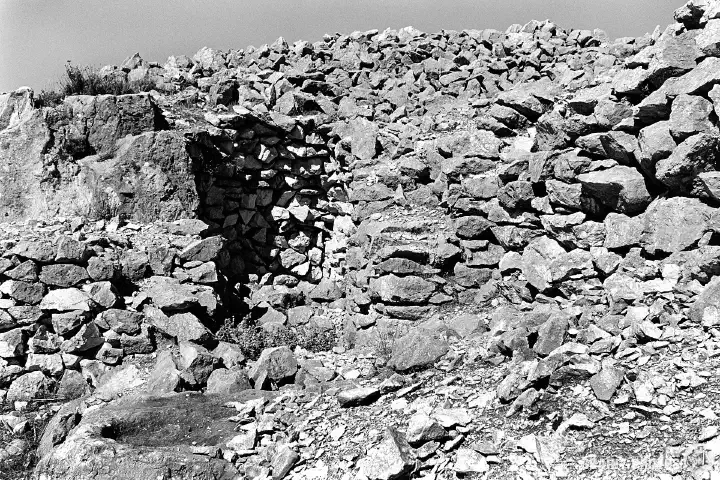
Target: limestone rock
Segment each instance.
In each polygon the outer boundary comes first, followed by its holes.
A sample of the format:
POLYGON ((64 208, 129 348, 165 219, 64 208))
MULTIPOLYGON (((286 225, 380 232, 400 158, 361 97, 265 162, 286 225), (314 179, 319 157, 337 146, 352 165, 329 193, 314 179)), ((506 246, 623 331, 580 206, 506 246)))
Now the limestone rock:
POLYGON ((415 328, 398 340, 392 350, 391 358, 388 363, 388 366, 398 371, 402 372, 418 368, 431 366, 448 352, 449 346, 447 342, 439 332, 420 328, 415 328))
POLYGON ((264 349, 260 356, 251 369, 249 373, 250 378, 256 383, 256 389, 258 380, 266 375, 268 379, 278 382, 284 381, 292 378, 298 370, 297 360, 288 346, 272 347, 264 349))
POLYGON ((91 311, 94 307, 94 303, 88 294, 76 288, 64 288, 50 291, 41 301, 39 307, 43 310, 51 310, 63 312, 78 310, 83 311, 91 311))
POLYGON ((412 276, 400 277, 393 274, 383 276, 378 279, 371 282, 371 288, 379 297, 382 301, 392 303, 421 303, 427 301, 435 291, 435 285, 419 277, 412 276))
POLYGON ((415 463, 415 457, 412 449, 402 434, 392 427, 388 427, 385 432, 382 442, 368 451, 367 455, 358 462, 361 473, 371 480, 393 480, 398 479, 411 470, 415 463))
POLYGON ((600 170, 580 175, 577 177, 581 184, 604 204, 615 211, 623 213, 635 213, 643 210, 650 203, 651 197, 645 184, 645 179, 635 168, 624 166, 616 166, 606 170, 600 170))
POLYGON ((711 228, 709 224, 711 215, 713 210, 696 199, 677 197, 666 199, 657 199, 649 206, 644 216, 644 228, 640 244, 650 253, 660 252, 673 253, 686 249, 697 242, 711 228))
POLYGON ((668 158, 658 162, 656 169, 656 178, 674 191, 685 191, 696 175, 701 172, 714 169, 715 162, 720 156, 720 142, 717 134, 701 133, 690 137, 678 146, 668 158))

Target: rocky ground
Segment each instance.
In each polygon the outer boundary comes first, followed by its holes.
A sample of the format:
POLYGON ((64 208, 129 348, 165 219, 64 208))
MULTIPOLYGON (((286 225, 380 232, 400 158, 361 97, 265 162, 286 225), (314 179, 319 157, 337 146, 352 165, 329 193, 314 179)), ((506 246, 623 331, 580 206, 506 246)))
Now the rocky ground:
POLYGON ((717 407, 720 310, 720 129, 720 2, 693 0, 675 12, 675 24, 639 38, 609 39, 602 31, 566 30, 550 22, 531 22, 506 29, 427 34, 412 28, 326 36, 319 42, 286 42, 225 52, 204 48, 192 58, 172 57, 162 65, 134 55, 99 74, 156 86, 152 91, 128 95, 70 96, 53 103, 27 89, 0 95, 0 262, 0 478, 390 479, 409 478, 717 478, 720 441, 717 407))

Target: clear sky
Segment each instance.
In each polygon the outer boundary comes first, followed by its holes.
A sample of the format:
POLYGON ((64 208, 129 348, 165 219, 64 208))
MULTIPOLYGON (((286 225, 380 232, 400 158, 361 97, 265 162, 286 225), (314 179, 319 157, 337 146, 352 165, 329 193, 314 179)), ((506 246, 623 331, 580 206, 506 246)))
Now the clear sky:
POLYGON ((672 12, 685 2, 681 0, 120 0, 0 0, 0 93, 25 85, 38 89, 50 87, 58 78, 67 59, 78 65, 120 64, 125 57, 137 51, 147 60, 164 62, 169 55, 191 55, 204 46, 225 49, 270 43, 280 36, 291 42, 300 39, 316 42, 325 33, 349 33, 355 30, 398 28, 410 25, 427 32, 435 32, 442 29, 491 28, 502 30, 514 23, 525 23, 532 19, 550 19, 564 28, 603 28, 611 37, 638 36, 673 22, 672 12))

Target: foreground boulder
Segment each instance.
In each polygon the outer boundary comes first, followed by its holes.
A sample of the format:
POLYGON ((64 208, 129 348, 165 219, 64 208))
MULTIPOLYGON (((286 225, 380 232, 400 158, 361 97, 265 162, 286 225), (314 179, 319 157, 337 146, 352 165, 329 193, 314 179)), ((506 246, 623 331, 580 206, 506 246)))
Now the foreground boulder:
POLYGON ((422 328, 415 328, 404 336, 396 340, 388 365, 398 371, 408 371, 417 368, 431 366, 449 351, 449 345, 447 341, 440 332, 430 330, 422 328))
POLYGON ((55 445, 41 458, 35 471, 35 479, 52 480, 91 478, 99 480, 167 478, 190 479, 233 479, 239 473, 233 465, 224 459, 197 453, 195 446, 222 447, 237 435, 234 422, 227 421, 234 411, 223 406, 228 401, 247 401, 261 396, 259 392, 248 391, 231 397, 178 394, 159 397, 130 397, 112 402, 106 407, 84 412, 78 425, 63 439, 54 428, 45 432, 44 445, 55 445))

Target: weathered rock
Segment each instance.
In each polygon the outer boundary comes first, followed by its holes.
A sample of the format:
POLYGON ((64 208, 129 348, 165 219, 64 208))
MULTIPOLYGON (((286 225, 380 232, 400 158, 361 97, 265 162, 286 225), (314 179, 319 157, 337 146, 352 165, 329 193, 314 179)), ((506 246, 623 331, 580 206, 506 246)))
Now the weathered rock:
POLYGON ((297 361, 291 350, 286 346, 279 346, 281 347, 265 348, 249 372, 250 377, 255 383, 256 388, 258 388, 258 381, 265 376, 269 379, 278 382, 289 380, 294 376, 298 368, 297 361))
POLYGON ((699 96, 687 95, 679 95, 673 102, 669 125, 670 131, 676 141, 681 142, 687 138, 696 134, 705 132, 717 134, 717 129, 710 120, 710 116, 713 112, 713 104, 704 98, 699 96))
POLYGON ((21 329, 15 329, 0 334, 0 358, 12 358, 24 356, 26 350, 25 337, 25 332, 21 329))
POLYGON ((658 162, 656 168, 656 178, 674 191, 685 191, 689 189, 689 185, 698 173, 708 170, 713 170, 716 161, 720 156, 720 142, 717 134, 701 133, 690 137, 679 145, 668 158, 658 162))
POLYGON ((6 397, 8 401, 27 401, 39 398, 47 398, 51 393, 52 383, 41 371, 34 371, 21 376, 11 384, 6 397))
POLYGON ((598 399, 604 401, 609 401, 623 380, 625 373, 624 369, 608 365, 604 365, 601 371, 593 376, 590 380, 590 385, 598 399))
POLYGON ((379 397, 380 391, 375 387, 358 387, 356 388, 344 389, 337 393, 338 404, 343 407, 349 407, 367 404, 372 402, 379 397))
POLYGON ((207 384, 206 393, 210 394, 214 393, 227 394, 235 393, 252 388, 248 375, 243 371, 239 370, 221 369, 213 370, 207 380, 207 384))
POLYGON ((644 222, 642 217, 628 217, 624 215, 615 213, 611 213, 606 216, 604 223, 606 233, 605 240, 603 245, 607 248, 612 249, 625 247, 639 245, 640 243, 644 228, 644 222))
POLYGON ((686 249, 696 243, 705 233, 711 229, 709 222, 713 210, 695 199, 676 197, 667 199, 657 199, 649 206, 644 216, 644 227, 641 241, 641 245, 650 253, 661 252, 672 253, 686 249))
POLYGON ((420 328, 416 328, 397 340, 392 350, 391 358, 388 363, 388 366, 398 371, 402 372, 419 368, 431 366, 448 352, 449 346, 447 342, 439 332, 420 328))
POLYGON ((624 166, 616 166, 612 168, 579 175, 578 179, 585 189, 595 196, 606 206, 621 213, 634 213, 644 210, 652 199, 645 184, 645 179, 635 168, 624 166))
POLYGON ((132 396, 115 401, 104 407, 83 413, 80 423, 42 458, 35 471, 40 478, 74 479, 92 476, 99 479, 155 478, 165 476, 183 478, 190 472, 197 478, 232 478, 239 473, 232 464, 224 459, 193 453, 193 445, 223 446, 237 435, 233 423, 227 421, 227 410, 222 406, 229 401, 249 401, 258 397, 251 391, 241 396, 182 394, 159 396, 132 396), (117 432, 113 439, 108 438, 107 424, 114 425, 117 432), (145 430, 137 431, 130 426, 145 425, 145 430), (148 448, 152 451, 152 461, 148 461, 148 448), (163 448, 170 444, 173 448, 163 448))
POLYGON ((372 291, 376 292, 378 296, 382 301, 392 303, 419 303, 427 301, 434 292, 436 288, 434 284, 419 277, 411 276, 401 277, 391 274, 372 280, 370 286, 372 291))
POLYGON ((44 283, 50 285, 62 287, 72 287, 80 283, 89 278, 87 271, 81 266, 70 264, 53 264, 42 267, 40 274, 40 280, 44 283))
POLYGON ((556 241, 546 237, 541 237, 532 241, 525 249, 522 256, 523 261, 522 266, 523 274, 531 285, 541 291, 543 291, 550 287, 552 283, 562 279, 576 266, 571 263, 571 259, 567 253, 556 241))
POLYGON ((388 427, 385 432, 382 442, 368 451, 367 455, 358 462, 361 473, 371 480, 392 480, 400 478, 412 469, 415 463, 415 457, 412 449, 403 435, 392 427, 388 427))
POLYGON ((150 323, 163 333, 180 341, 191 341, 199 343, 205 343, 212 337, 211 333, 194 314, 187 312, 174 314, 169 317, 157 308, 147 307, 143 311, 150 323))
POLYGON ((215 259, 222 248, 224 244, 223 238, 218 236, 215 236, 194 242, 189 245, 179 253, 179 257, 186 262, 194 261, 207 262, 215 259))
POLYGON ((446 430, 434 419, 428 415, 423 413, 418 413, 411 417, 408 422, 407 433, 407 441, 412 445, 418 445, 430 441, 441 440, 447 436, 446 430))
POLYGON ((43 310, 51 310, 63 312, 78 310, 83 311, 91 311, 94 307, 94 303, 87 293, 75 288, 64 288, 50 291, 41 301, 39 307, 43 310))
POLYGON ((458 473, 462 474, 483 473, 489 471, 489 466, 484 456, 477 451, 465 448, 462 448, 457 450, 455 465, 454 463, 453 470, 458 473))
POLYGON ((171 311, 183 310, 199 303, 198 297, 196 296, 192 287, 182 284, 178 280, 171 278, 154 276, 147 279, 143 285, 142 289, 152 300, 154 305, 161 309, 171 311))

